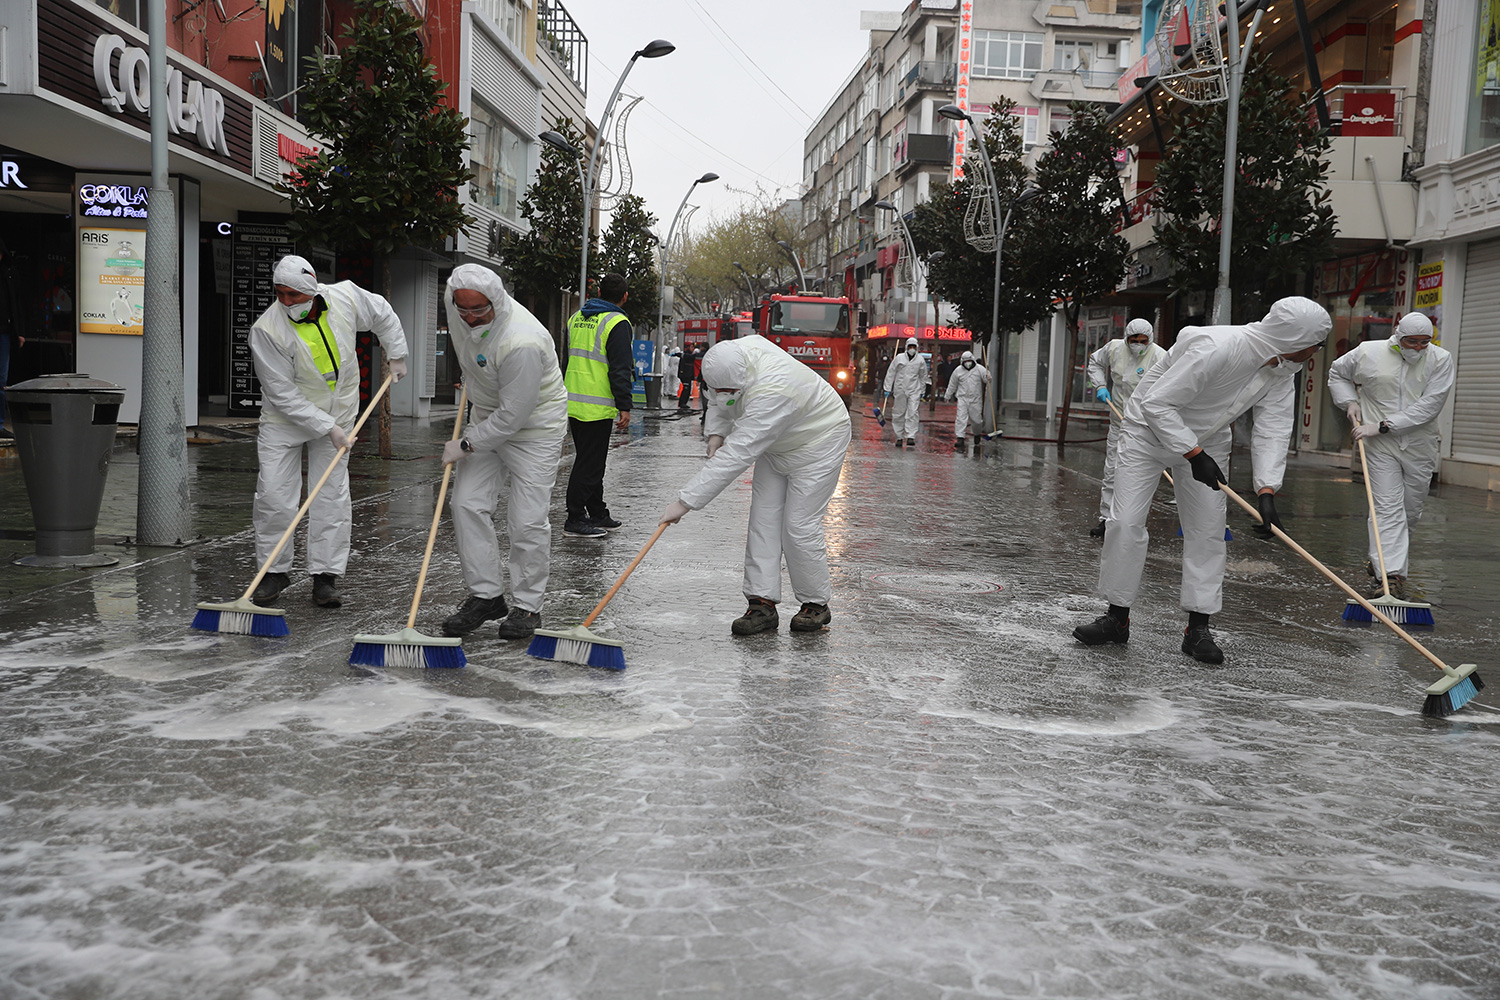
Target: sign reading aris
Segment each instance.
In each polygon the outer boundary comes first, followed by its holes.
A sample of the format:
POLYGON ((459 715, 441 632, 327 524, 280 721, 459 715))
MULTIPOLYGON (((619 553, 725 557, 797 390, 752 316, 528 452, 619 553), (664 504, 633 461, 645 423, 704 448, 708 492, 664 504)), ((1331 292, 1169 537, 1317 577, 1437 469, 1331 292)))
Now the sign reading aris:
MULTIPOLYGON (((110 111, 123 114, 127 105, 137 112, 148 113, 150 104, 150 83, 149 58, 145 49, 128 45, 119 34, 101 34, 96 40, 94 51, 94 76, 102 104, 110 111)), ((183 73, 175 67, 168 67, 166 89, 168 109, 167 122, 171 133, 194 135, 201 147, 226 156, 230 155, 224 127, 225 102, 222 94, 196 80, 185 80, 183 73)))

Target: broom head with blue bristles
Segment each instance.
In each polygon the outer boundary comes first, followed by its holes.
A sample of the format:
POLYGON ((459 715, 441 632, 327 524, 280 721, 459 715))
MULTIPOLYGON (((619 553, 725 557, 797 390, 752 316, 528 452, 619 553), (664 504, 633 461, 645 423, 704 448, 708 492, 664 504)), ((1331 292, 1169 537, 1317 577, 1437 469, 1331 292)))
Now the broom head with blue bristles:
POLYGON ((530 656, 557 661, 576 663, 609 670, 623 670, 626 666, 622 643, 599 636, 581 625, 561 630, 536 630, 527 652, 530 656))
POLYGON ((1464 664, 1457 668, 1444 667, 1445 676, 1427 688, 1427 695, 1422 710, 1423 716, 1444 717, 1455 713, 1476 696, 1485 686, 1477 671, 1476 664, 1464 664))
POLYGON ((353 649, 348 662, 352 665, 383 667, 443 668, 463 668, 467 661, 459 638, 427 636, 413 628, 409 627, 392 634, 364 634, 355 636, 353 649))
POLYGON ((268 637, 281 637, 289 635, 290 630, 286 622, 284 610, 264 607, 255 604, 246 597, 234 601, 221 603, 199 603, 191 628, 206 631, 268 637))
MULTIPOLYGON (((1402 601, 1387 594, 1376 598, 1372 598, 1368 601, 1397 624, 1420 626, 1435 626, 1435 621, 1432 611, 1432 605, 1427 603, 1402 601)), ((1342 616, 1344 621, 1359 622, 1374 622, 1374 617, 1366 607, 1357 601, 1351 599, 1346 602, 1346 606, 1342 616)))

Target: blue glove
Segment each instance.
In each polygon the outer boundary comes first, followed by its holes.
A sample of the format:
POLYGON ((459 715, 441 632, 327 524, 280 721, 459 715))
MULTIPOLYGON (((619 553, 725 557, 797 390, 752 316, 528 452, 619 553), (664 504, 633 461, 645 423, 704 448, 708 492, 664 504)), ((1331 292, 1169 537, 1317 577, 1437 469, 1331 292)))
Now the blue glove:
POLYGON ((1103 402, 1109 402, 1111 398, 1110 391, 1105 387, 1101 386, 1096 389, 1096 400, 1103 402))

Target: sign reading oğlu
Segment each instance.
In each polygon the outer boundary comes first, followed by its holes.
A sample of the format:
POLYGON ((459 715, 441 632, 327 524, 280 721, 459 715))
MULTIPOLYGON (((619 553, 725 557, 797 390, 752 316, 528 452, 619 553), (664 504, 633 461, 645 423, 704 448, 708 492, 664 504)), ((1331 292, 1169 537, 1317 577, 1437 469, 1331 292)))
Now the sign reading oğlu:
MULTIPOLYGON (((150 104, 150 78, 148 53, 140 47, 130 46, 118 34, 102 34, 96 39, 94 51, 94 75, 102 105, 109 110, 123 115, 127 105, 136 112, 148 113, 150 104)), ((225 101, 222 94, 196 80, 185 80, 182 70, 168 66, 166 88, 168 109, 167 120, 169 132, 193 134, 202 148, 227 156, 230 152, 224 129, 225 101)))

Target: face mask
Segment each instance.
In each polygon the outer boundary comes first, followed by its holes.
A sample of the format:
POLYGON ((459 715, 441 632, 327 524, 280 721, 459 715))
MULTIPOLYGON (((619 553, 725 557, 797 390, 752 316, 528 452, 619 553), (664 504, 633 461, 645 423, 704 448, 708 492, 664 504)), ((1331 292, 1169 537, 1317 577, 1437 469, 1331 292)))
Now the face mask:
POLYGON ((311 299, 305 302, 283 306, 291 322, 298 323, 306 321, 312 310, 315 300, 311 299))
POLYGON ((1406 364, 1414 363, 1421 358, 1424 351, 1402 347, 1399 350, 1400 357, 1406 364))
POLYGON ((964 361, 962 364, 965 369, 971 369, 975 366, 975 362, 971 361, 964 361))
POLYGON ((1139 356, 1144 354, 1147 350, 1149 346, 1149 341, 1144 343, 1130 343, 1129 346, 1131 350, 1139 356))
POLYGON ((914 358, 917 353, 916 349, 912 348, 908 348, 906 353, 909 358, 914 358))

